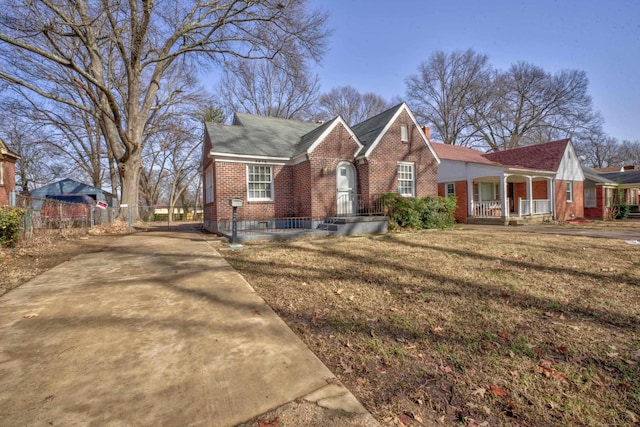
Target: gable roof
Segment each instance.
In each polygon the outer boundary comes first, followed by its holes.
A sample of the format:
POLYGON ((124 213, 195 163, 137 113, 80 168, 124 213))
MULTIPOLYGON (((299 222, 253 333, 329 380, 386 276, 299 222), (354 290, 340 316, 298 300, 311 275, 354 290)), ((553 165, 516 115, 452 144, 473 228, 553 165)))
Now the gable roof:
POLYGON ((570 140, 568 138, 560 140, 516 148, 490 153, 483 155, 488 159, 506 165, 541 170, 557 171, 559 167, 567 146, 570 140))
POLYGON ((385 129, 390 123, 394 117, 400 110, 405 103, 401 103, 352 127, 353 131, 363 146, 360 154, 365 154, 382 134, 385 129))
POLYGON ((493 165, 499 165, 499 163, 490 160, 485 157, 483 153, 475 149, 438 142, 431 143, 435 151, 441 159, 461 161, 475 163, 493 165))
POLYGON ((243 113, 235 113, 233 125, 228 125, 209 122, 205 123, 205 129, 208 133, 212 144, 211 152, 238 155, 283 158, 291 158, 301 142, 302 137, 319 127, 318 123, 313 123, 277 118, 260 116, 243 113))
MULTIPOLYGON (((367 157, 372 151, 395 120, 403 110, 407 112, 416 128, 421 129, 415 117, 405 102, 395 106, 352 127, 354 133, 363 146, 356 157, 367 157)), ((423 140, 438 164, 440 163, 440 159, 429 140, 424 133, 420 130, 419 135, 423 140)))

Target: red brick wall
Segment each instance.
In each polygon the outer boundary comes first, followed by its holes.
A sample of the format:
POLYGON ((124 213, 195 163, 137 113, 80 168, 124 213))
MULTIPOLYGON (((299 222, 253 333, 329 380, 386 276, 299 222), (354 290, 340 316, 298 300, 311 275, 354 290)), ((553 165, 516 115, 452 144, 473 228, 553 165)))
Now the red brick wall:
POLYGON ((322 218, 336 213, 336 207, 337 167, 340 162, 345 161, 353 164, 354 159, 358 146, 345 127, 339 124, 332 131, 314 150, 309 156, 309 168, 311 187, 311 217, 316 218, 322 218))
POLYGON ((565 221, 574 218, 584 218, 584 197, 583 182, 579 181, 573 181, 573 202, 566 202, 566 181, 562 180, 556 180, 555 184, 556 202, 556 219, 560 221, 565 221))
POLYGON ((387 192, 397 192, 397 165, 398 161, 415 163, 416 181, 416 197, 422 197, 437 194, 437 162, 421 136, 422 130, 414 125, 408 113, 403 111, 395 122, 393 123, 370 155, 368 161, 368 191, 371 195, 387 192), (409 126, 409 143, 403 143, 400 139, 400 127, 404 124, 409 126))
POLYGON ((293 167, 293 191, 295 216, 302 217, 311 217, 311 194, 310 190, 311 186, 311 174, 310 163, 308 160, 294 166, 293 167))
POLYGON ((215 207, 216 221, 231 220, 232 210, 228 203, 228 198, 238 198, 243 200, 243 207, 238 208, 238 221, 249 219, 253 220, 275 218, 280 218, 294 215, 294 210, 292 188, 292 166, 271 165, 273 169, 274 189, 274 201, 248 201, 247 194, 247 164, 255 163, 241 163, 220 161, 215 163, 215 207))
POLYGON ((15 163, 12 162, 5 159, 6 160, 0 160, 0 167, 2 167, 2 183, 0 183, 0 206, 7 206, 9 203, 9 194, 15 190, 15 163))
MULTIPOLYGON (((466 223, 468 215, 468 205, 469 201, 467 191, 467 181, 455 181, 454 184, 454 190, 457 201, 456 209, 454 213, 454 217, 457 223, 466 223)), ((442 197, 446 197, 446 183, 438 183, 438 195, 442 197)))
POLYGON ((596 187, 596 207, 587 208, 586 206, 584 209, 584 214, 585 218, 596 219, 604 219, 607 215, 608 208, 605 206, 604 193, 604 189, 601 187, 596 187))
POLYGON ((532 183, 532 187, 533 199, 546 199, 550 198, 547 194, 547 189, 548 181, 544 180, 545 181, 533 181, 532 183))

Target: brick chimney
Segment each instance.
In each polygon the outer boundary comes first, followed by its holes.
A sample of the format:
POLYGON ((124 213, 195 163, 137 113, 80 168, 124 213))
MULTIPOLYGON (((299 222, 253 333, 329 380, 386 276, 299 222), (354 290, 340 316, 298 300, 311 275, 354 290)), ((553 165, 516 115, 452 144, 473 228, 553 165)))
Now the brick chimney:
POLYGON ((422 126, 422 130, 424 133, 428 141, 429 140, 430 142, 430 128, 427 126, 422 126))

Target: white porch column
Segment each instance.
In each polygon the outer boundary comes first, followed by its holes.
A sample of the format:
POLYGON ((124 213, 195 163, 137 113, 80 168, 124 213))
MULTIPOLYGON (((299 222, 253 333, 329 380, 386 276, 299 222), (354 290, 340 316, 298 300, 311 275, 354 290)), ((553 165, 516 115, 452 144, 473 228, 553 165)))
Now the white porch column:
POLYGON ((469 217, 473 216, 473 209, 472 209, 474 198, 473 184, 473 180, 471 179, 467 179, 467 195, 468 211, 468 215, 469 217))
POLYGON ((505 174, 501 178, 499 186, 501 203, 502 211, 502 219, 508 219, 510 214, 510 210, 508 201, 507 188, 508 188, 507 181, 508 176, 505 174))
POLYGON ((532 177, 530 176, 526 176, 526 194, 529 206, 529 215, 533 215, 533 210, 532 189, 532 177))
POLYGON ((554 220, 557 219, 556 209, 556 205, 555 184, 555 178, 549 180, 549 184, 551 189, 550 195, 551 201, 551 206, 552 216, 554 220))

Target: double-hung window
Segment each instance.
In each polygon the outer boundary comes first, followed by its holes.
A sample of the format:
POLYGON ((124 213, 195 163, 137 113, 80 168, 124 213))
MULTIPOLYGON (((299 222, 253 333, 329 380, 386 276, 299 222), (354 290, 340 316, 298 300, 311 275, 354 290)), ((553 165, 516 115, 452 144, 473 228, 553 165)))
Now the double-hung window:
POLYGON ((273 170, 272 166, 260 165, 247 165, 247 183, 248 201, 273 201, 273 170))
POLYGON ((573 183, 572 181, 568 181, 567 183, 566 181, 566 201, 569 202, 573 202, 573 183))
POLYGON ((589 208, 597 207, 596 191, 596 187, 590 187, 588 188, 584 188, 584 207, 589 208))
POLYGON ((205 193, 206 195, 205 200, 205 204, 213 202, 214 198, 214 194, 213 167, 209 167, 205 173, 205 193))
POLYGON ((446 195, 447 197, 451 196, 455 196, 455 184, 453 183, 447 183, 445 184, 446 190, 446 195))
POLYGON ((414 163, 399 162, 398 165, 397 177, 398 187, 398 193, 403 196, 411 197, 415 196, 415 167, 414 163))

